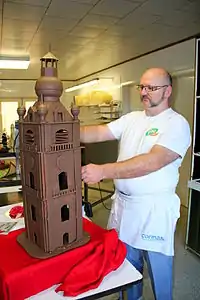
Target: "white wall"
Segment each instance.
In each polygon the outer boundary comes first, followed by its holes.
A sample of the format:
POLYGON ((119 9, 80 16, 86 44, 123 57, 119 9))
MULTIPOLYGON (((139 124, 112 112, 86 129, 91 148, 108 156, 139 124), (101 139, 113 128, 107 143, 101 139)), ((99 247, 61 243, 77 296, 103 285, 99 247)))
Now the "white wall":
POLYGON ((160 66, 166 68, 170 72, 176 72, 180 70, 188 70, 194 67, 195 43, 194 39, 187 41, 173 46, 153 53, 131 61, 118 66, 114 67, 102 72, 97 73, 82 80, 83 82, 89 80, 93 78, 100 77, 120 78, 121 82, 125 82, 131 80, 135 81, 137 82, 144 70, 150 67, 160 66))
MULTIPOLYGON (((194 87, 194 77, 192 76, 187 76, 185 77, 178 77, 174 79, 174 95, 172 103, 172 107, 178 112, 182 114, 188 121, 190 125, 191 129, 191 134, 193 130, 193 115, 194 87)), ((190 177, 190 175, 192 147, 191 146, 189 150, 187 153, 180 170, 180 180, 178 185, 177 192, 181 200, 181 202, 184 206, 188 207, 188 201, 189 197, 188 193, 189 191, 187 187, 187 183, 190 177)))

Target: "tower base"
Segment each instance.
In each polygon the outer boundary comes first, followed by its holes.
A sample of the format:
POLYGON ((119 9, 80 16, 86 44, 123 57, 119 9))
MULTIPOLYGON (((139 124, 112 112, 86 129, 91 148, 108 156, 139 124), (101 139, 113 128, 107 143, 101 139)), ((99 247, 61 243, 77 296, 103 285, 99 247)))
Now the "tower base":
POLYGON ((29 240, 26 235, 26 232, 24 232, 19 235, 18 235, 17 239, 18 243, 22 246, 29 255, 35 258, 44 259, 50 258, 58 255, 68 251, 82 246, 89 242, 90 238, 89 234, 85 232, 83 232, 83 237, 81 240, 75 241, 67 245, 63 245, 62 247, 58 247, 58 248, 51 252, 44 252, 40 247, 29 240))

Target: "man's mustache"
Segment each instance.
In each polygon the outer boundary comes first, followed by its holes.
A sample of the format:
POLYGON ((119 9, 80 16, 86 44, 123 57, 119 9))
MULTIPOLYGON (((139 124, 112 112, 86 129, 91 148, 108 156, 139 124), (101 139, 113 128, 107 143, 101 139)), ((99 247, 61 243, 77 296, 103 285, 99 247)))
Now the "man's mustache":
POLYGON ((146 100, 151 100, 149 97, 145 96, 141 96, 141 101, 146 100))

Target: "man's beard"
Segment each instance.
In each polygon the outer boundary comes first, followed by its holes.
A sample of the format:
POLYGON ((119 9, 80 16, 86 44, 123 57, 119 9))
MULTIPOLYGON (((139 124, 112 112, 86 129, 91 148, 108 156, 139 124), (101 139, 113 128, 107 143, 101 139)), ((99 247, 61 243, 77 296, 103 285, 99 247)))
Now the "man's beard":
POLYGON ((164 99, 164 97, 162 96, 159 101, 154 102, 149 96, 141 96, 141 102, 143 102, 143 100, 148 100, 149 104, 149 107, 156 107, 160 105, 160 103, 162 103, 164 99))

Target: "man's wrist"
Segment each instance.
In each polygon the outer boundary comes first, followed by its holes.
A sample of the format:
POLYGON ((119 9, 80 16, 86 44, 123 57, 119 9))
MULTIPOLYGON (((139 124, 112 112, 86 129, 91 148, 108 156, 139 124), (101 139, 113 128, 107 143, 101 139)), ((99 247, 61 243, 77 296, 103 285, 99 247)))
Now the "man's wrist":
POLYGON ((107 164, 104 164, 101 166, 102 170, 102 180, 105 179, 107 179, 107 164))
POLYGON ((114 179, 115 175, 114 177, 113 171, 114 173, 115 163, 106 163, 108 164, 103 164, 102 167, 102 179, 114 179))

